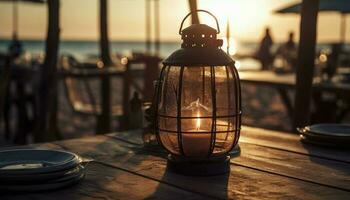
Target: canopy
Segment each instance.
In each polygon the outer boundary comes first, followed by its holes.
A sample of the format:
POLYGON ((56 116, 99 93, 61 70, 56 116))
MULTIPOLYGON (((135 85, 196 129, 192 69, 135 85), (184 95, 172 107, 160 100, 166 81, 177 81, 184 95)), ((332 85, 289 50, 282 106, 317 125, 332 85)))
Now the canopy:
MULTIPOLYGON (((350 13, 350 1, 348 0, 320 0, 319 5, 319 11, 333 11, 343 13, 350 13)), ((281 9, 280 9, 274 12, 278 13, 299 13, 300 11, 300 9, 301 3, 295 3, 291 5, 281 9)))
MULTIPOLYGON (((350 12, 350 1, 348 0, 320 0, 319 5, 319 11, 322 12, 338 12, 342 14, 342 17, 340 31, 341 42, 343 43, 345 42, 346 28, 346 14, 350 12)), ((290 13, 300 13, 301 3, 295 3, 293 4, 288 6, 281 9, 275 11, 275 13, 285 14, 290 13)))

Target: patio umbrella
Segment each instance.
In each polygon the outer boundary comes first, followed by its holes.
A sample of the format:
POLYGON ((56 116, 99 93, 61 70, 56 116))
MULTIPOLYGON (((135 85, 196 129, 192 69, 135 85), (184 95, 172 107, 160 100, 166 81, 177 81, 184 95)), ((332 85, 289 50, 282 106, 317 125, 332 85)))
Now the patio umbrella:
POLYGON ((151 4, 150 0, 145 0, 145 16, 146 24, 145 22, 146 38, 146 47, 147 53, 150 53, 151 51, 151 4))
POLYGON ((13 36, 17 35, 18 27, 18 3, 19 1, 32 3, 41 4, 45 3, 45 1, 43 0, 0 0, 0 2, 12 2, 13 4, 13 10, 12 14, 13 20, 13 36))
MULTIPOLYGON (((345 43, 346 29, 346 14, 350 12, 350 1, 348 0, 320 0, 319 3, 319 12, 337 12, 341 13, 341 20, 340 35, 341 43, 345 43)), ((290 5, 284 8, 275 11, 275 13, 279 13, 283 14, 290 13, 300 13, 301 3, 295 3, 297 4, 290 5)))
POLYGON ((192 12, 194 12, 191 17, 192 17, 191 20, 192 20, 191 23, 194 24, 199 24, 199 20, 198 13, 193 11, 197 10, 197 0, 188 0, 189 5, 191 13, 192 12))
MULTIPOLYGON (((155 49, 155 53, 158 54, 160 53, 160 13, 159 0, 153 0, 154 4, 154 29, 155 39, 154 43, 155 49)), ((151 0, 145 0, 145 21, 146 43, 146 47, 147 53, 150 53, 151 51, 151 44, 152 46, 151 39, 151 26, 152 28, 151 19, 151 0)))
POLYGON ((316 26, 317 24, 317 19, 319 3, 319 0, 303 0, 301 8, 300 31, 300 38, 298 52, 298 65, 296 71, 296 90, 294 104, 294 110, 293 129, 295 132, 297 127, 302 127, 308 124, 310 119, 311 104, 312 88, 312 84, 314 68, 315 48, 316 44, 317 30, 316 26))
POLYGON ((227 54, 231 55, 230 54, 229 50, 230 48, 230 36, 231 38, 230 29, 230 25, 229 18, 227 18, 226 34, 227 49, 227 54))

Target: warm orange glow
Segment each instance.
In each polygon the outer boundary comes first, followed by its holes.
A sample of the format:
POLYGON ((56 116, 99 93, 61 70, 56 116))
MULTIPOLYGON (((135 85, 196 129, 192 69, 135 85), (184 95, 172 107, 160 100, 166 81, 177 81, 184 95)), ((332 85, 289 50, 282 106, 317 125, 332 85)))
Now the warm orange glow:
POLYGON ((197 131, 200 130, 201 123, 200 114, 198 110, 197 114, 196 125, 197 131))
MULTIPOLYGON (((232 37, 230 37, 229 40, 229 52, 226 52, 230 54, 228 55, 234 55, 236 54, 238 49, 238 45, 237 40, 236 40, 232 37)), ((222 49, 226 51, 227 49, 228 41, 227 43, 227 38, 222 38, 223 40, 223 44, 222 49)))
POLYGON ((327 60, 327 55, 322 53, 319 57, 319 60, 322 62, 327 62, 328 58, 327 60))
POLYGON ((121 64, 126 65, 128 62, 128 58, 127 57, 123 57, 122 59, 121 57, 121 64))
MULTIPOLYGON (((224 0, 220 0, 220 4, 218 1, 199 1, 200 8, 204 8, 216 15, 219 21, 219 24, 221 28, 221 37, 224 38, 226 33, 225 32, 227 21, 229 19, 231 30, 231 37, 238 36, 243 36, 253 31, 256 32, 257 28, 258 24, 263 27, 267 22, 270 12, 269 14, 268 8, 269 4, 264 1, 249 0, 241 1, 224 0)), ((201 14, 201 22, 209 24, 213 27, 215 27, 214 21, 211 17, 201 14)), ((232 42, 230 46, 234 46, 234 42, 232 42)))
POLYGON ((101 61, 97 61, 97 66, 100 70, 101 69, 104 67, 104 63, 101 61))
MULTIPOLYGON (((284 42, 287 38, 289 30, 296 33, 296 42, 298 39, 299 25, 300 19, 298 15, 277 15, 273 11, 296 2, 298 0, 197 0, 198 4, 198 9, 208 10, 218 17, 222 33, 219 37, 224 39, 227 20, 228 18, 230 22, 231 32, 231 37, 235 38, 238 42, 251 41, 259 41, 263 35, 265 26, 270 26, 274 40, 284 42)), ((61 39, 98 40, 99 36, 99 22, 98 1, 75 0, 73 1, 63 1, 60 5, 61 10, 60 17, 61 39), (77 8, 82 8, 77 12, 77 8)), ((110 40, 142 41, 145 39, 144 20, 145 1, 137 0, 139 1, 109 1, 109 26, 110 40)), ((19 39, 44 39, 46 36, 47 16, 45 4, 39 5, 28 3, 19 3, 19 39)), ((180 23, 183 18, 189 11, 188 1, 161 0, 160 3, 160 16, 161 40, 179 41, 177 33, 180 23), (171 10, 171 15, 166 13, 171 10)), ((319 15, 318 40, 319 42, 339 41, 339 31, 340 19, 338 14, 333 13, 319 15)), ((12 5, 11 1, 0 2, 0 25, 1 29, 0 34, 0 38, 11 38, 13 25, 12 20, 12 5)), ((211 26, 215 25, 213 19, 204 14, 200 14, 201 23, 207 23, 211 26)), ((350 27, 350 20, 346 20, 346 27, 350 27)), ((350 38, 346 37, 349 43, 350 38)))

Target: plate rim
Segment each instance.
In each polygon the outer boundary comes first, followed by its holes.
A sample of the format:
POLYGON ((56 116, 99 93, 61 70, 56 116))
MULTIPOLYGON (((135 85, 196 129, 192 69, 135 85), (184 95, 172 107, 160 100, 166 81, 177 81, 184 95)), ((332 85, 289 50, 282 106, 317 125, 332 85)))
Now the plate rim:
POLYGON ((303 143, 305 143, 319 146, 324 147, 331 147, 341 149, 350 148, 347 146, 349 145, 336 143, 332 142, 334 143, 329 143, 321 141, 316 141, 312 139, 306 134, 302 134, 298 135, 300 136, 300 141, 303 143))
POLYGON ((9 175, 15 174, 13 175, 20 174, 35 174, 48 173, 52 172, 65 170, 71 168, 78 165, 82 160, 80 156, 72 152, 62 150, 46 149, 12 149, 10 150, 4 150, 0 151, 0 153, 12 152, 31 151, 54 152, 58 152, 68 154, 73 156, 72 158, 66 161, 61 163, 62 164, 46 167, 41 168, 23 169, 1 169, 0 167, 0 175, 5 174, 11 174, 9 175))
POLYGON ((339 133, 335 133, 329 134, 331 132, 318 131, 312 130, 312 127, 321 126, 346 126, 350 128, 350 124, 344 124, 328 123, 319 123, 321 124, 316 124, 310 125, 305 127, 305 130, 312 133, 320 135, 323 135, 331 137, 331 136, 340 137, 349 137, 350 139, 350 133, 348 134, 339 133))
POLYGON ((9 192, 36 192, 43 191, 56 190, 73 185, 78 183, 83 179, 84 179, 86 175, 85 172, 84 172, 79 175, 80 176, 72 177, 72 178, 65 181, 57 182, 51 182, 39 184, 20 185, 16 184, 12 185, 0 186, 0 191, 9 192))
POLYGON ((16 182, 18 184, 29 184, 34 183, 40 181, 46 181, 44 182, 55 180, 69 175, 67 173, 71 171, 72 174, 76 173, 74 174, 80 173, 85 170, 84 166, 79 164, 78 166, 69 169, 56 172, 49 173, 35 174, 27 174, 3 176, 0 177, 0 186, 8 183, 12 183, 16 182))

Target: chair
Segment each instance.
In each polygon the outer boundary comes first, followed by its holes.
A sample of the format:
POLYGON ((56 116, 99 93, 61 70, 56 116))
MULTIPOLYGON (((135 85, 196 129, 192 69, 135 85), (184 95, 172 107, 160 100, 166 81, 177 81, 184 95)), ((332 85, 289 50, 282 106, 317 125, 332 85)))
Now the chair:
MULTIPOLYGON (((130 87, 132 86, 138 92, 142 94, 142 99, 146 102, 150 102, 154 96, 153 91, 154 91, 154 87, 153 82, 158 79, 159 73, 159 64, 162 59, 157 56, 143 55, 138 55, 128 59, 126 66, 126 74, 128 74, 126 84, 126 86, 130 87), (133 65, 141 65, 139 64, 144 64, 144 68, 142 71, 137 69, 133 69, 133 65), (135 79, 140 77, 144 78, 143 79, 143 87, 139 85, 135 79), (141 71, 142 73, 138 72, 141 71)), ((127 96, 129 97, 129 93, 127 96)), ((130 90, 125 90, 128 91, 130 90)))
MULTIPOLYGON (((35 81, 38 70, 32 69, 32 65, 18 64, 14 64, 11 57, 7 56, 4 61, 0 61, 1 65, 0 69, 1 73, 0 78, 0 102, 1 114, 4 119, 5 133, 5 138, 9 141, 11 133, 10 121, 11 119, 10 115, 12 109, 15 108, 17 119, 15 121, 16 125, 14 126, 16 130, 13 138, 13 142, 17 144, 26 144, 26 140, 27 134, 32 132, 34 127, 34 123, 37 116, 36 110, 36 92, 35 81), (31 112, 28 112, 30 108, 31 112)), ((4 56, 0 56, 0 60, 3 60, 4 56)))
MULTIPOLYGON (((95 64, 81 63, 77 62, 72 56, 62 56, 60 60, 61 72, 63 79, 66 96, 70 106, 74 112, 85 115, 92 115, 96 117, 97 126, 95 131, 99 132, 99 123, 101 122, 102 108, 102 103, 98 103, 93 87, 90 83, 96 79, 100 81, 104 76, 108 76, 110 78, 114 76, 120 76, 123 74, 119 71, 111 70, 106 72, 102 72, 103 70, 99 69, 99 63, 95 64)), ((119 121, 123 115, 123 111, 122 104, 116 105, 111 105, 111 114, 112 118, 117 118, 119 121)))

